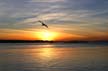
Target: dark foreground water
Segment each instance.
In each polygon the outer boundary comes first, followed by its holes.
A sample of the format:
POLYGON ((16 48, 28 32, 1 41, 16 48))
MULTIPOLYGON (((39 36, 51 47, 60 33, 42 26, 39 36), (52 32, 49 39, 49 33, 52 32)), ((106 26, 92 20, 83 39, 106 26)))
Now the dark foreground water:
POLYGON ((21 43, 15 43, 17 44, 9 43, 0 43, 0 71, 108 71, 108 45, 104 44, 51 44, 45 43, 47 44, 27 43, 29 44, 21 43))

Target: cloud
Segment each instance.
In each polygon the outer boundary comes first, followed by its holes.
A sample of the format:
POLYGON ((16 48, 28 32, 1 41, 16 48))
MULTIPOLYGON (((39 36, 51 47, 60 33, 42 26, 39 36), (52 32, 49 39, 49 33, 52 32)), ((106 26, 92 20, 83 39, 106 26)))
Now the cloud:
POLYGON ((40 31, 40 24, 38 24, 34 23, 38 20, 42 20, 46 23, 52 28, 56 28, 55 31, 59 30, 60 31, 67 33, 74 34, 86 35, 90 34, 99 33, 103 34, 108 33, 107 29, 108 25, 107 21, 108 15, 108 1, 104 0, 0 0, 0 29, 6 29, 23 30, 37 30, 39 29, 40 31))
POLYGON ((67 0, 30 0, 30 2, 51 2, 49 3, 54 2, 63 2, 67 0))

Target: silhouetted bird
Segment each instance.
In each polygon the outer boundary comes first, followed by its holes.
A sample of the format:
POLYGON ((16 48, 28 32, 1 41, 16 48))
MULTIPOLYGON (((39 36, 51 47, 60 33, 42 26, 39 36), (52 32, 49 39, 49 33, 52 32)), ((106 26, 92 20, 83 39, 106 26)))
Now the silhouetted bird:
POLYGON ((47 29, 48 27, 46 24, 39 20, 38 23, 39 21, 42 25, 43 27, 44 25, 47 29))

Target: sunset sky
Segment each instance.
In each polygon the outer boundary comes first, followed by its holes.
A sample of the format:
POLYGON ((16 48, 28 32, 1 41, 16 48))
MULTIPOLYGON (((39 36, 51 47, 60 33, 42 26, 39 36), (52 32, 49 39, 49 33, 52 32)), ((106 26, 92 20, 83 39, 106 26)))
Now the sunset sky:
POLYGON ((0 0, 0 39, 4 39, 21 40, 108 40, 108 0, 0 0), (39 21, 37 20, 41 20, 45 22, 49 27, 49 28, 42 27, 40 23, 35 21, 39 21))

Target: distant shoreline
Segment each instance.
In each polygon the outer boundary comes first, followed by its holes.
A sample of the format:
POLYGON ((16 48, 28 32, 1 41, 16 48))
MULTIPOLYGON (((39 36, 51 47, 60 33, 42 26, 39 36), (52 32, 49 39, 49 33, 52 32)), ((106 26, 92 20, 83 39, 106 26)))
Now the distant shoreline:
POLYGON ((48 41, 36 40, 0 40, 0 43, 108 43, 108 41, 48 41))

